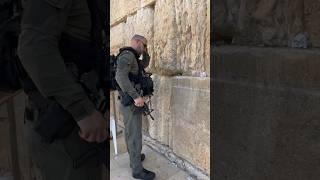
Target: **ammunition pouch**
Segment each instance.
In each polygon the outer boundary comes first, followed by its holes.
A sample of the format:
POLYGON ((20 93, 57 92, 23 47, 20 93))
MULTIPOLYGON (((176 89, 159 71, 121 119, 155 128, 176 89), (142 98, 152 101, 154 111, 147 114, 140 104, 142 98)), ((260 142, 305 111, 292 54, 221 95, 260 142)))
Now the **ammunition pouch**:
POLYGON ((119 90, 120 96, 120 101, 122 105, 126 107, 130 106, 132 107, 130 107, 133 113, 136 114, 141 114, 145 112, 146 108, 146 106, 140 107, 138 107, 132 104, 134 104, 134 101, 132 97, 126 93, 120 92, 119 90), (134 106, 131 106, 132 105, 134 106))
POLYGON ((60 106, 57 102, 53 101, 50 101, 45 109, 41 111, 39 111, 38 119, 37 123, 35 127, 35 131, 43 138, 45 142, 51 143, 55 140, 58 139, 62 139, 68 136, 77 125, 70 114, 60 106))
POLYGON ((119 91, 120 97, 120 103, 124 106, 129 106, 134 103, 134 101, 132 97, 126 93, 124 93, 121 91, 119 91))
POLYGON ((152 74, 150 73, 146 73, 142 74, 134 75, 130 73, 129 74, 129 79, 130 81, 136 83, 134 84, 139 84, 142 92, 142 96, 149 96, 153 95, 154 89, 154 85, 153 81, 151 77, 152 74))

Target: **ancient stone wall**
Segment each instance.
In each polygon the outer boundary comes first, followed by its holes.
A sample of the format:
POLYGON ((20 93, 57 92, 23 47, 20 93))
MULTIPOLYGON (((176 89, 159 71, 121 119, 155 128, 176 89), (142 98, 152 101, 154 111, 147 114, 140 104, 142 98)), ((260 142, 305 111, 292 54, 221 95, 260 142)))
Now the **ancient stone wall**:
POLYGON ((319 71, 320 65, 319 12, 320 2, 316 0, 216 0, 214 4, 213 24, 215 31, 212 51, 212 55, 213 111, 213 147, 217 147, 213 152, 214 165, 213 170, 213 179, 248 180, 264 179, 269 180, 298 180, 302 179, 315 180, 320 177, 320 154, 318 150, 320 137, 319 124, 320 100, 319 91, 320 75, 319 71))
MULTIPOLYGON (((151 57, 151 61, 147 71, 152 72, 155 85, 155 92, 152 100, 155 120, 145 119, 144 124, 145 130, 149 136, 172 150, 178 156, 189 162, 201 170, 206 174, 209 174, 209 152, 210 147, 209 140, 210 134, 209 130, 210 124, 210 119, 209 115, 210 107, 209 103, 210 95, 209 81, 210 71, 210 31, 209 0, 191 0, 187 1, 179 0, 134 0, 130 1, 120 0, 111 0, 111 32, 110 36, 111 46, 111 53, 116 54, 119 48, 130 44, 130 38, 135 34, 140 34, 145 36, 148 40, 148 50, 151 57)), ((116 116, 122 118, 117 110, 116 116)))
POLYGON ((315 0, 243 0, 239 1, 235 0, 216 0, 214 7, 215 14, 213 16, 215 27, 220 37, 223 37, 227 39, 232 39, 233 44, 245 45, 266 46, 301 47, 320 47, 320 22, 318 21, 319 15, 320 3, 315 0))

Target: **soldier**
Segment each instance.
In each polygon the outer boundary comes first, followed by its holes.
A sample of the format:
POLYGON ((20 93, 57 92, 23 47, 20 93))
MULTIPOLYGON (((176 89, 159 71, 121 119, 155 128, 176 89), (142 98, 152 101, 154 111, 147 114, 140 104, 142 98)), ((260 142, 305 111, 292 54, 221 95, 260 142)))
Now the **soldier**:
POLYGON ((116 80, 118 84, 121 89, 121 94, 120 98, 123 103, 125 96, 126 95, 133 99, 134 103, 129 105, 125 104, 120 105, 120 109, 123 114, 124 118, 125 132, 125 139, 127 146, 128 151, 130 158, 130 166, 132 169, 132 176, 137 179, 151 180, 155 178, 155 173, 154 173, 143 168, 142 162, 145 156, 144 154, 141 154, 142 146, 142 112, 136 109, 143 107, 145 103, 140 91, 142 86, 133 79, 139 79, 139 68, 139 63, 144 67, 140 67, 141 68, 146 68, 149 64, 150 59, 147 50, 147 42, 146 38, 140 35, 134 35, 131 40, 131 47, 128 47, 121 49, 117 61, 116 80), (142 61, 138 63, 138 58, 143 55, 142 61))
POLYGON ((102 170, 102 164, 98 162, 98 156, 90 150, 97 144, 107 139, 107 123, 102 114, 96 110, 96 103, 92 97, 99 94, 96 88, 98 77, 94 67, 97 58, 96 47, 101 45, 102 34, 101 25, 105 19, 96 19, 101 15, 106 16, 106 7, 103 0, 28 0, 25 5, 21 27, 21 33, 19 39, 18 55, 25 70, 35 86, 26 90, 28 97, 26 112, 26 123, 30 130, 28 137, 30 141, 32 159, 44 180, 101 180, 102 170), (66 124, 62 122, 62 129, 58 129, 61 134, 54 136, 53 142, 49 142, 40 132, 49 134, 54 128, 48 127, 50 123, 54 126, 67 116, 59 115, 55 104, 51 107, 52 101, 56 103, 71 115, 72 119, 66 124), (62 133, 65 128, 69 130, 62 133))

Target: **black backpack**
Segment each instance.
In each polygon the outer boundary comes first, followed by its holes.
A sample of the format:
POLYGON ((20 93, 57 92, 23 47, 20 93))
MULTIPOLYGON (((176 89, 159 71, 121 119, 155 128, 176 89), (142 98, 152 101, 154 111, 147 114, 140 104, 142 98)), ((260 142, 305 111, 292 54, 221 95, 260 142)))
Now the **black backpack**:
POLYGON ((129 47, 124 47, 119 49, 119 53, 116 55, 110 55, 109 66, 110 74, 108 80, 108 84, 110 88, 110 91, 119 91, 120 89, 120 88, 115 78, 116 74, 117 64, 117 59, 120 54, 125 50, 126 50, 130 51, 135 54, 135 55, 137 59, 139 55, 133 49, 129 47))
MULTIPOLYGON (((143 91, 143 94, 144 96, 148 96, 153 95, 154 90, 153 87, 154 85, 151 77, 152 73, 147 73, 139 62, 139 61, 136 62, 138 62, 139 66, 139 73, 140 74, 136 75, 129 74, 129 77, 130 81, 141 84, 141 87, 143 91)), ((125 50, 133 52, 135 55, 138 61, 139 56, 131 47, 124 47, 120 49, 118 54, 116 55, 110 55, 109 67, 110 69, 110 77, 108 81, 110 82, 108 82, 110 89, 110 91, 121 91, 121 89, 116 81, 115 77, 116 73, 117 65, 117 57, 125 50)))

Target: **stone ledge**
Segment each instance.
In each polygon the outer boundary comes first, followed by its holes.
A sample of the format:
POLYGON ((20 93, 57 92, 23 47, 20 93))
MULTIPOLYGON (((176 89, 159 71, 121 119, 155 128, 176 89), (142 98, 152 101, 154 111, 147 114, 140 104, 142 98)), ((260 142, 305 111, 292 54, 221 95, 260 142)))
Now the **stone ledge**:
POLYGON ((194 179, 201 180, 209 180, 210 178, 207 174, 193 165, 191 163, 176 155, 168 146, 164 145, 157 141, 149 137, 148 135, 144 134, 143 139, 144 137, 144 141, 148 147, 149 146, 152 149, 161 154, 165 157, 171 162, 183 170, 189 173, 194 179))
POLYGON ((319 90, 320 74, 318 67, 320 67, 320 51, 317 49, 310 49, 306 50, 289 48, 262 48, 256 47, 234 46, 221 46, 216 48, 212 51, 213 73, 213 78, 222 80, 261 83, 267 86, 279 87, 298 88, 313 90, 319 90))

